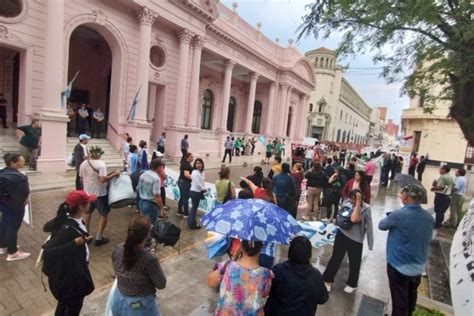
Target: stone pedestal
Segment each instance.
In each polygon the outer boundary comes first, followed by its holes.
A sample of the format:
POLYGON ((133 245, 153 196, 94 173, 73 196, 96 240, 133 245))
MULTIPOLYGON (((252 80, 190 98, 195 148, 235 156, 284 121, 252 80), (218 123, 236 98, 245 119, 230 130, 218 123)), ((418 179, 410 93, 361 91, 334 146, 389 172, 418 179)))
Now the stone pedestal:
POLYGON ((67 127, 67 123, 69 119, 66 115, 59 113, 43 113, 34 114, 33 118, 40 120, 42 125, 41 149, 37 164, 37 170, 42 172, 49 173, 66 171, 67 165, 65 161, 66 156, 71 153, 66 153, 67 137, 66 139, 67 127))

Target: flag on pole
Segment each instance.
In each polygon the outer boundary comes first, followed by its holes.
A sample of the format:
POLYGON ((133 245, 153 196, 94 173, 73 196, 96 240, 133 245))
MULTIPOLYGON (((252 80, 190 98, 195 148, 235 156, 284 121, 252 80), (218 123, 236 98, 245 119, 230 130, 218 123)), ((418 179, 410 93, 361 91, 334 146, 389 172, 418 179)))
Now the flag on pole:
POLYGON ((266 141, 264 136, 260 135, 259 135, 257 139, 262 145, 266 145, 266 141))
POLYGON ((138 99, 139 91, 140 93, 141 86, 140 86, 132 102, 131 110, 130 111, 128 116, 127 121, 133 121, 135 117, 136 108, 138 99))
POLYGON ((79 71, 77 71, 67 86, 64 91, 61 92, 61 106, 63 109, 67 100, 71 95, 72 85, 77 78, 79 73, 79 71))

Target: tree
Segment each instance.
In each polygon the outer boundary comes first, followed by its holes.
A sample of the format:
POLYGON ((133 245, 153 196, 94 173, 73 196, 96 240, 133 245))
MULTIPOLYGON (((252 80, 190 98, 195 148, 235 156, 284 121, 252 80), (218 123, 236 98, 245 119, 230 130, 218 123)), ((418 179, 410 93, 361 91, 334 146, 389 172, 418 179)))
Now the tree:
POLYGON ((423 97, 425 112, 432 112, 438 100, 448 100, 450 104, 450 116, 457 121, 470 146, 474 146, 474 6, 470 0, 315 0, 306 7, 309 11, 304 17, 298 38, 312 34, 316 37, 326 38, 333 32, 342 33, 342 40, 337 50, 339 57, 365 53, 369 50, 375 53, 373 61, 384 65, 381 74, 389 83, 400 80, 404 80, 402 91, 412 97, 418 95, 423 97), (434 86, 444 87, 442 89, 429 89, 434 86))

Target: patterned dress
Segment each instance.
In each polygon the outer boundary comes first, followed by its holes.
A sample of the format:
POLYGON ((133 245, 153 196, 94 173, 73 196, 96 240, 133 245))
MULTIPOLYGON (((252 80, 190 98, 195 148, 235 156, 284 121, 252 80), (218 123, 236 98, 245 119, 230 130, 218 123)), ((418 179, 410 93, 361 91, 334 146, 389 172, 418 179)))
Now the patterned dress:
POLYGON ((271 281, 274 276, 272 271, 266 268, 261 267, 254 269, 244 268, 236 262, 232 261, 225 266, 225 263, 220 263, 218 267, 222 274, 224 272, 220 288, 215 315, 220 316, 257 316, 264 315, 263 308, 271 287, 271 281))

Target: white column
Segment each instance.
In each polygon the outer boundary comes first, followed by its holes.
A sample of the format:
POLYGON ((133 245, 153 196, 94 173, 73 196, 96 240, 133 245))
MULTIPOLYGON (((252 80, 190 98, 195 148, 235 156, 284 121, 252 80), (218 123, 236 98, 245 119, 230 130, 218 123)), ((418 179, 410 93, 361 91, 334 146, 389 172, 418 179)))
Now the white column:
POLYGON ((44 75, 44 79, 43 103, 42 110, 50 112, 64 112, 65 108, 61 110, 61 93, 66 86, 65 82, 68 78, 64 78, 64 53, 65 46, 64 39, 64 0, 48 0, 47 5, 47 25, 45 46, 44 75))
POLYGON ((235 65, 235 62, 231 60, 227 60, 225 63, 224 84, 223 83, 221 111, 221 116, 219 124, 219 129, 223 131, 227 131, 227 123, 228 113, 230 94, 232 79, 232 72, 235 65))
POLYGON ((277 84, 276 82, 272 82, 270 86, 268 104, 266 108, 265 130, 264 133, 266 136, 270 136, 272 133, 272 129, 273 123, 272 119, 273 119, 272 113, 274 113, 275 106, 274 106, 277 84))
POLYGON ((248 99, 247 113, 246 120, 245 128, 244 132, 247 134, 251 134, 251 130, 253 114, 255 100, 256 88, 258 78, 258 74, 256 73, 251 73, 250 75, 251 79, 250 83, 248 99))
POLYGON ((289 103, 291 99, 291 95, 292 87, 288 85, 284 85, 283 87, 284 89, 282 97, 281 112, 282 113, 281 122, 280 134, 279 136, 284 138, 288 136, 286 136, 287 125, 288 119, 289 103))
POLYGON ((176 97, 175 116, 175 120, 174 125, 177 127, 183 127, 184 125, 185 99, 187 87, 188 61, 189 51, 190 47, 190 43, 192 39, 192 34, 186 29, 178 33, 179 43, 179 71, 177 81, 176 97))
POLYGON ((148 8, 144 6, 142 10, 139 14, 140 24, 140 38, 139 55, 137 77, 137 92, 139 88, 140 90, 137 102, 135 116, 135 120, 138 121, 146 122, 147 118, 147 113, 149 82, 150 48, 152 25, 157 16, 157 14, 148 8))
POLYGON ((192 70, 190 92, 190 97, 189 108, 187 118, 186 125, 192 128, 198 127, 198 115, 199 95, 200 71, 202 50, 204 43, 202 36, 195 36, 193 40, 193 51, 192 70))

